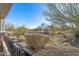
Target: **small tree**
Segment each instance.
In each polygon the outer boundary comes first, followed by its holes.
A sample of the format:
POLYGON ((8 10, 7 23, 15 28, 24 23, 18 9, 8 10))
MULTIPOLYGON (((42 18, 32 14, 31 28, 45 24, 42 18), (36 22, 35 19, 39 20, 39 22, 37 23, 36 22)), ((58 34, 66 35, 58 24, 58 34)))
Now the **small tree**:
POLYGON ((24 35, 26 33, 28 29, 24 26, 18 26, 15 31, 14 35, 16 35, 17 39, 20 35, 24 35))
POLYGON ((14 35, 15 29, 16 29, 14 25, 12 24, 6 24, 5 28, 6 32, 7 30, 9 34, 7 35, 14 35))
POLYGON ((5 30, 8 31, 13 31, 14 33, 15 29, 15 26, 12 24, 8 24, 5 26, 5 30))
POLYGON ((63 3, 58 4, 54 4, 53 2, 53 4, 51 3, 46 5, 48 6, 47 12, 46 10, 44 13, 44 14, 46 18, 46 21, 47 19, 50 23, 51 21, 51 24, 58 25, 62 26, 63 25, 69 26, 66 24, 70 24, 68 25, 72 28, 73 32, 79 36, 78 33, 79 35, 79 4, 77 3, 65 3, 61 4, 63 3))
POLYGON ((48 33, 48 29, 46 28, 48 28, 48 24, 47 23, 43 23, 41 24, 40 25, 40 26, 43 31, 43 33, 47 33, 46 34, 48 33))

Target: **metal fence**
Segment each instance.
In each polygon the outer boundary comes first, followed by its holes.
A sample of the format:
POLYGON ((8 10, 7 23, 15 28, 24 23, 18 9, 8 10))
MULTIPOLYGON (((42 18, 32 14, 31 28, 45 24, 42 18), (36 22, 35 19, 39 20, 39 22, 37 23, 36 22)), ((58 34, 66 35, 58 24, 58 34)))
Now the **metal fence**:
POLYGON ((30 51, 27 49, 21 46, 21 45, 14 41, 15 39, 5 36, 4 37, 4 42, 5 42, 8 49, 12 57, 13 56, 31 56, 32 55, 31 51, 30 51))

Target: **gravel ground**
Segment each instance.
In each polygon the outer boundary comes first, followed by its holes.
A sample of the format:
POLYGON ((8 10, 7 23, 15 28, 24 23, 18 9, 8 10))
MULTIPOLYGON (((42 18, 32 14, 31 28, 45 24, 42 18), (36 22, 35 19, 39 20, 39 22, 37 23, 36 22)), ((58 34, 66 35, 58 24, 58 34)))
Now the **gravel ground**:
MULTIPOLYGON (((58 44, 58 46, 51 45, 50 47, 50 44, 47 48, 46 46, 44 49, 34 52, 33 50, 33 56, 79 56, 79 48, 78 48, 71 46, 64 46, 60 44, 58 44)), ((56 34, 56 39, 54 35, 53 37, 53 41, 55 39, 55 40, 59 41, 63 42, 61 41, 65 39, 61 37, 63 36, 57 36, 56 34), (58 39, 57 40, 57 38, 58 38, 58 39)), ((20 42, 22 43, 18 43, 20 44, 25 47, 26 47, 26 46, 24 42, 20 42)))
MULTIPOLYGON (((70 46, 71 47, 65 46, 52 46, 54 45, 46 47, 45 48, 41 50, 34 52, 36 51, 31 51, 33 52, 33 56, 79 56, 79 48, 74 47, 70 46)), ((25 44, 23 43, 19 43, 23 45, 25 44)))
POLYGON ((71 47, 62 47, 54 46, 52 47, 48 47, 40 51, 39 51, 33 55, 40 56, 79 56, 79 48, 71 47))

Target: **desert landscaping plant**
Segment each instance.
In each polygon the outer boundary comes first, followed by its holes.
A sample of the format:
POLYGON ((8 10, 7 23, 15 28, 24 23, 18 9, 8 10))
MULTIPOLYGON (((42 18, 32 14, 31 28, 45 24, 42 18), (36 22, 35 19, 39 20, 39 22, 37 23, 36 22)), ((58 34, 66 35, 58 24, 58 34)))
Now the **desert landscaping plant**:
POLYGON ((15 27, 13 24, 7 24, 6 27, 6 31, 8 32, 7 35, 14 36, 16 37, 17 41, 23 41, 24 38, 25 40, 24 34, 28 32, 28 28, 24 26, 25 25, 15 27), (8 33, 9 33, 9 34, 8 35, 8 33))
POLYGON ((29 30, 24 26, 18 26, 14 32, 15 37, 16 35, 17 41, 21 42, 25 40, 24 37, 25 39, 24 34, 29 30))
POLYGON ((45 12, 44 10, 44 15, 46 18, 46 20, 50 22, 52 26, 53 25, 56 26, 61 27, 62 30, 66 29, 63 27, 69 27, 67 28, 71 29, 75 36, 75 41, 74 39, 75 44, 79 45, 79 39, 78 41, 79 37, 79 4, 77 3, 71 3, 73 4, 69 3, 62 3, 58 4, 50 3, 51 4, 47 4, 48 8, 45 12))
POLYGON ((31 49, 37 51, 35 50, 39 50, 43 48, 44 48, 45 45, 48 41, 49 39, 50 38, 40 34, 26 34, 25 36, 26 40, 26 44, 28 44, 28 45, 31 49))

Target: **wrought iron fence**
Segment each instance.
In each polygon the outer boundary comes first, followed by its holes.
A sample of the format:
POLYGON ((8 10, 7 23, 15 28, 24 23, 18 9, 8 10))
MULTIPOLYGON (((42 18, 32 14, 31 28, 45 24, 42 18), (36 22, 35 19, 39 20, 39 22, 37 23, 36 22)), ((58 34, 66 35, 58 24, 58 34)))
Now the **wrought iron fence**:
POLYGON ((31 56, 32 55, 31 51, 30 51, 27 49, 21 46, 21 45, 14 41, 16 39, 12 38, 8 37, 9 36, 4 36, 4 41, 6 44, 9 51, 12 56, 31 56))

